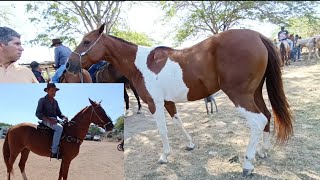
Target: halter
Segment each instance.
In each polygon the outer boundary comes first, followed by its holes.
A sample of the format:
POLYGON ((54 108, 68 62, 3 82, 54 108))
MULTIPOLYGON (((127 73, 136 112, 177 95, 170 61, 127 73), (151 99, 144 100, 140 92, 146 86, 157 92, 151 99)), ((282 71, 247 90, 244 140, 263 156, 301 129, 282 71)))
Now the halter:
POLYGON ((80 66, 80 78, 82 84, 83 82, 82 67, 81 61, 83 60, 81 60, 82 58, 82 56, 86 55, 89 50, 96 44, 101 37, 102 37, 103 33, 100 34, 100 35, 94 43, 85 51, 80 53, 75 52, 71 52, 79 56, 80 66))
MULTIPOLYGON (((102 122, 104 125, 104 122, 97 113, 94 109, 95 108, 97 108, 92 106, 92 109, 90 117, 90 123, 91 121, 93 112, 94 112, 96 116, 97 116, 101 123, 102 122)), ((105 127, 111 123, 113 122, 107 122, 109 123, 105 123, 104 127, 107 128, 105 127)))

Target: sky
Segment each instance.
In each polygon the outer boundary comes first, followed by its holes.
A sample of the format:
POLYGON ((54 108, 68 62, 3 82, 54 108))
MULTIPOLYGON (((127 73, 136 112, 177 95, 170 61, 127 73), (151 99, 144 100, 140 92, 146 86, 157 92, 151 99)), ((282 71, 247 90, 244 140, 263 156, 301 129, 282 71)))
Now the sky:
MULTIPOLYGON (((34 60, 39 62, 48 61, 53 61, 53 48, 45 47, 32 47, 24 42, 35 37, 38 31, 37 27, 34 27, 29 21, 25 13, 25 9, 24 5, 29 1, 19 1, 15 2, 9 1, 1 1, 0 6, 6 6, 11 4, 15 4, 14 15, 14 23, 8 24, 7 26, 15 29, 18 33, 22 34, 21 40, 25 49, 20 60, 19 59, 18 63, 29 63, 34 60)), ((138 32, 144 32, 152 38, 163 43, 161 45, 173 47, 173 43, 172 40, 164 38, 166 33, 174 27, 174 24, 170 23, 164 25, 155 21, 165 13, 158 8, 154 7, 147 4, 142 4, 134 7, 124 11, 127 13, 126 18, 128 22, 128 26, 132 29, 138 32)), ((269 23, 261 23, 254 21, 247 21, 245 27, 255 30, 259 32, 268 37, 270 37, 273 30, 279 28, 279 27, 269 23)), ((192 39, 185 42, 180 46, 175 48, 182 48, 191 46, 205 39, 198 39, 196 40, 192 39)), ((240 28, 239 26, 234 28, 240 28)), ((79 41, 82 39, 80 37, 79 41)))
MULTIPOLYGON (((115 124, 117 118, 123 115, 124 111, 124 92, 124 87, 122 83, 87 84, 73 83, 75 84, 68 83, 66 84, 55 84, 60 90, 56 92, 55 98, 59 105, 61 112, 70 120, 81 110, 85 107, 91 105, 88 98, 99 103, 102 99, 101 105, 115 124)), ((47 94, 44 90, 46 83, 28 84, 15 84, 11 83, 5 84, 0 83, 0 122, 6 123, 14 125, 22 122, 37 123, 39 121, 35 114, 39 99, 43 97, 47 94)))

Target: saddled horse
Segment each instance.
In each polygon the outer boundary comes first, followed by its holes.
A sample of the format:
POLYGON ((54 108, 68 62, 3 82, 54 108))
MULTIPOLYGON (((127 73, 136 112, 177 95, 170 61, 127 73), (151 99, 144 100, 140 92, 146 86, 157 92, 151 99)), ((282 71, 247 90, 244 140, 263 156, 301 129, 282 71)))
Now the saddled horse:
POLYGON ((72 73, 68 72, 65 70, 62 75, 59 79, 59 83, 92 83, 92 80, 90 75, 88 71, 84 69, 82 69, 82 78, 80 73, 72 73))
POLYGON ((275 132, 277 136, 277 142, 281 144, 285 143, 293 133, 292 118, 292 113, 284 92, 279 57, 273 44, 268 38, 255 31, 242 29, 225 31, 202 41, 190 47, 179 50, 163 46, 151 48, 137 45, 114 36, 103 34, 105 23, 101 27, 86 34, 69 58, 66 67, 69 72, 78 71, 79 67, 87 68, 101 59, 107 59, 125 76, 131 81, 138 92, 142 100, 146 103, 156 122, 163 144, 163 152, 158 162, 167 163, 170 150, 165 117, 164 107, 183 132, 187 141, 187 151, 196 148, 191 137, 184 128, 175 104, 205 98, 221 89, 235 105, 237 110, 246 118, 251 130, 250 140, 244 157, 243 176, 251 176, 254 168, 253 163, 259 141, 263 135, 262 147, 257 154, 262 157, 266 156, 271 147, 269 138, 270 132, 270 121, 271 115, 262 96, 262 90, 265 80, 269 98, 273 111, 275 132))
POLYGON ((135 88, 131 82, 123 75, 117 70, 116 70, 112 64, 108 63, 106 63, 106 64, 99 68, 94 74, 95 74, 95 78, 97 83, 123 83, 124 85, 124 97, 126 105, 126 110, 125 117, 128 113, 129 109, 129 97, 127 93, 126 86, 129 85, 129 86, 133 92, 137 100, 138 104, 138 109, 137 114, 140 114, 141 112, 141 105, 139 96, 135 88))
MULTIPOLYGON (((10 180, 10 174, 12 171, 14 162, 21 152, 21 156, 19 166, 21 172, 24 180, 28 179, 25 172, 25 167, 30 151, 41 156, 50 157, 51 153, 50 149, 52 142, 53 131, 48 132, 38 129, 36 125, 29 123, 21 123, 10 128, 7 133, 3 146, 3 156, 7 168, 8 180, 10 180)), ((84 108, 78 113, 75 116, 72 120, 63 125, 63 135, 61 136, 60 147, 60 151, 62 155, 62 160, 59 173, 59 180, 63 179, 66 180, 68 175, 69 166, 71 162, 79 153, 81 143, 82 143, 88 131, 90 123, 93 123, 103 128, 107 131, 111 131, 114 126, 111 120, 99 103, 94 102, 89 98, 91 105, 84 108)))
POLYGON ((284 66, 284 64, 286 65, 290 65, 290 46, 288 42, 284 40, 283 40, 279 43, 278 43, 277 47, 280 53, 280 57, 282 64, 281 66, 284 66))

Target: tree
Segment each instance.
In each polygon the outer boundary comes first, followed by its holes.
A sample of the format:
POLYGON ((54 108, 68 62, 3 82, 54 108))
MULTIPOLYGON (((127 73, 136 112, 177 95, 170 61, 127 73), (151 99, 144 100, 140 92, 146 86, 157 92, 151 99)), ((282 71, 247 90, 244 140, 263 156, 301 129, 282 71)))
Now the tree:
POLYGON ((11 127, 12 125, 11 124, 3 123, 0 122, 0 127, 11 127))
POLYGON ((315 35, 319 35, 320 33, 320 19, 312 16, 305 16, 301 17, 297 17, 291 18, 288 20, 289 24, 288 26, 288 30, 290 34, 292 33, 297 34, 302 37, 305 38, 311 37, 315 35))
POLYGON ((76 40, 77 36, 82 36, 91 31, 101 26, 102 23, 106 22, 106 33, 109 34, 112 28, 118 20, 119 14, 121 11, 122 1, 46 1, 41 2, 31 2, 26 5, 26 12, 32 16, 28 19, 38 28, 44 29, 41 33, 37 35, 37 37, 29 42, 33 45, 38 44, 45 46, 48 46, 53 38, 60 37, 62 41, 66 42, 68 44, 73 47, 77 45, 76 40))
POLYGON ((120 116, 119 119, 118 117, 114 126, 114 128, 120 130, 124 130, 124 116, 120 116))
POLYGON ((94 126, 90 126, 88 131, 90 134, 97 135, 101 135, 102 133, 99 127, 94 126))
POLYGON ((177 46, 189 38, 199 35, 213 35, 231 28, 237 25, 240 25, 242 20, 254 20, 267 21, 275 24, 284 25, 288 25, 287 19, 294 16, 311 15, 316 13, 315 7, 317 6, 316 2, 292 1, 170 1, 154 3, 164 10, 166 14, 162 21, 167 21, 173 18, 179 19, 179 23, 175 29, 176 31, 174 39, 177 46))
POLYGON ((114 28, 111 34, 118 37, 128 41, 134 43, 138 45, 146 46, 150 46, 154 45, 155 41, 156 40, 151 39, 149 36, 144 33, 140 33, 132 30, 128 28, 125 29, 127 30, 121 30, 117 28, 114 28))
POLYGON ((12 16, 12 13, 10 11, 10 7, 8 6, 1 6, 0 9, 0 26, 3 26, 3 24, 9 24, 10 22, 10 16, 12 16))

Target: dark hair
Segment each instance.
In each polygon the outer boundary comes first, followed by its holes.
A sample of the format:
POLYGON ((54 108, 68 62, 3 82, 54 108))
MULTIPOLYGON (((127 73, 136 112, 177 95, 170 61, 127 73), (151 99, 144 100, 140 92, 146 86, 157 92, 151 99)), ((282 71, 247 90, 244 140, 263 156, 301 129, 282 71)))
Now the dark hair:
POLYGON ((21 35, 17 33, 17 32, 10 28, 6 27, 0 27, 0 42, 6 44, 4 45, 8 45, 8 42, 12 40, 14 36, 15 37, 20 38, 21 36, 21 35))

